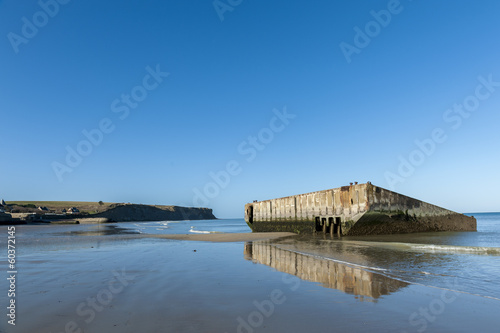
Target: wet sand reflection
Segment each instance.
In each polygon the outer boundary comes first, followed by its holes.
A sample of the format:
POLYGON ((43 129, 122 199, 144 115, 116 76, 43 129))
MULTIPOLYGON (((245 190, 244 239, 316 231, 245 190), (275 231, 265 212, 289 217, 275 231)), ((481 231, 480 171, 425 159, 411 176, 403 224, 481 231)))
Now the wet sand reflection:
POLYGON ((408 283, 390 278, 370 271, 327 259, 312 256, 282 249, 267 242, 246 242, 244 248, 244 253, 245 259, 269 266, 279 271, 294 275, 304 280, 321 283, 324 287, 339 290, 348 294, 359 296, 359 300, 375 300, 384 295, 388 295, 402 288, 408 286, 408 283), (363 297, 369 297, 372 299, 366 299, 363 297))

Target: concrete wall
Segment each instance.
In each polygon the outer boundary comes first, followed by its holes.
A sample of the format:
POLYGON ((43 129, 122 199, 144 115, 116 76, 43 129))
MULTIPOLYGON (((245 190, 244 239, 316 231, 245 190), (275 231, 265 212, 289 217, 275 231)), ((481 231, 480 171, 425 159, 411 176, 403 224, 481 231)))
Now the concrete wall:
POLYGON ((252 204, 253 208, 253 220, 258 222, 261 221, 273 221, 277 222, 290 221, 307 221, 314 222, 315 216, 326 216, 330 215, 342 217, 343 220, 352 220, 357 214, 361 214, 368 211, 367 184, 359 184, 345 187, 314 192, 258 202, 252 204))
POLYGON ((253 231, 272 231, 313 232, 319 231, 343 234, 367 234, 398 233, 428 231, 476 231, 476 220, 474 219, 428 203, 375 186, 369 183, 348 186, 252 203, 245 206, 245 219, 253 231))
POLYGON ((14 217, 10 214, 6 213, 0 213, 0 225, 9 225, 26 224, 26 222, 14 217))
POLYGON ((372 185, 367 187, 367 195, 369 203, 369 211, 386 212, 393 213, 402 212, 411 216, 441 216, 454 213, 454 212, 416 199, 372 185))
POLYGON ((0 222, 8 222, 12 220, 12 218, 11 214, 3 213, 4 212, 0 213, 0 222))

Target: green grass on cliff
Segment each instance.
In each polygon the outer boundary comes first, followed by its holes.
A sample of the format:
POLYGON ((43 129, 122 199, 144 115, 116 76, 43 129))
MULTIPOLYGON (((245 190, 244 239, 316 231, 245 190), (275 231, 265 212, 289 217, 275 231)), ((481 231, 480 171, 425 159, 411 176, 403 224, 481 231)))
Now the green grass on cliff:
MULTIPOLYGON (((101 204, 98 202, 65 201, 6 201, 6 205, 15 205, 23 207, 47 207, 49 210, 60 211, 74 207, 78 208, 81 212, 95 213, 105 211, 111 208, 112 205, 122 205, 126 203, 118 203, 104 202, 101 204)), ((147 205, 163 209, 172 210, 174 206, 162 205, 147 205)))
POLYGON ((46 207, 50 210, 56 212, 60 212, 64 209, 68 210, 70 208, 74 207, 78 208, 80 212, 85 213, 92 214, 97 213, 108 210, 113 203, 105 203, 99 204, 99 202, 91 202, 69 201, 6 201, 6 204, 12 207, 12 209, 21 212, 37 212, 36 207, 46 207))
MULTIPOLYGON (((69 201, 6 201, 7 204, 10 205, 12 204, 22 206, 31 204, 37 206, 45 206, 49 208, 61 208, 59 209, 74 207, 78 208, 84 206, 99 206, 99 202, 91 202, 69 201)), ((103 202, 103 206, 109 206, 114 203, 103 202)))

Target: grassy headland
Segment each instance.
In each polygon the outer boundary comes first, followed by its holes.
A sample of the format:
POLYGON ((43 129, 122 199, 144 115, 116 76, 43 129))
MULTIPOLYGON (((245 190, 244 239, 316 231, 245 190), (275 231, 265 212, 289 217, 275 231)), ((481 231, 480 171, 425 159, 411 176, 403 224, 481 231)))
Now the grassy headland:
POLYGON ((48 214, 62 214, 68 212, 70 208, 77 208, 79 212, 67 215, 92 218, 94 217, 105 218, 116 222, 125 221, 147 221, 170 220, 180 220, 215 219, 211 209, 205 208, 198 208, 184 207, 165 205, 148 205, 124 203, 96 202, 64 201, 7 201, 4 209, 9 213, 36 213, 37 215, 46 214, 45 218, 50 218, 48 214))

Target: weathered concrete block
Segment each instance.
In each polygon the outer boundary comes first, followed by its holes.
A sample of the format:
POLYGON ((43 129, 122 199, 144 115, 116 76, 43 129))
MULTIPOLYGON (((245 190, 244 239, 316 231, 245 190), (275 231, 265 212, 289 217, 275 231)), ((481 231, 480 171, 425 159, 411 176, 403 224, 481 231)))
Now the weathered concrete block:
POLYGON ((252 230, 257 232, 274 231, 289 231, 299 233, 320 232, 343 235, 387 234, 432 231, 477 231, 476 218, 466 216, 404 195, 375 186, 370 183, 366 183, 281 198, 245 204, 245 220, 252 230))

